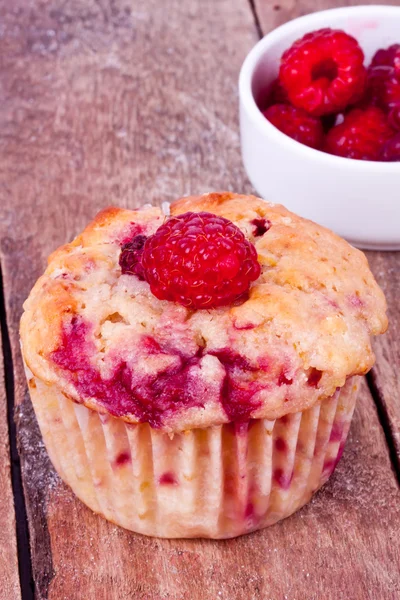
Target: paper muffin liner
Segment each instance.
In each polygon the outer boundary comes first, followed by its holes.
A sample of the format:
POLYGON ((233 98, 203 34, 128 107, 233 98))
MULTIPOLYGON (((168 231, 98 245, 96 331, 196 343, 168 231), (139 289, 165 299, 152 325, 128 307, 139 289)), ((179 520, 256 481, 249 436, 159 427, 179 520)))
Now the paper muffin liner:
POLYGON ((327 481, 341 456, 350 425, 357 394, 359 377, 353 377, 331 397, 305 411, 286 415, 274 421, 260 419, 238 424, 228 424, 170 434, 152 428, 147 424, 132 425, 113 417, 100 414, 70 400, 53 385, 49 386, 34 377, 28 376, 31 396, 42 434, 50 457, 60 476, 86 505, 109 520, 127 529, 151 536, 229 538, 268 526, 288 516, 308 502, 312 495, 327 481))

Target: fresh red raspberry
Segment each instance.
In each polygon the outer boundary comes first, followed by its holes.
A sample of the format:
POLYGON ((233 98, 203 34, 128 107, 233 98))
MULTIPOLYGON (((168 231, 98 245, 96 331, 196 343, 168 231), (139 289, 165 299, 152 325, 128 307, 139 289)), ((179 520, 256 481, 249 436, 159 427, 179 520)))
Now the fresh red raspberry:
POLYGON ((369 66, 367 73, 367 80, 366 91, 358 106, 365 109, 368 106, 377 106, 385 108, 385 104, 383 100, 384 91, 386 79, 392 68, 384 66, 374 66, 376 67, 369 66))
POLYGON ((371 62, 371 67, 394 67, 400 74, 400 44, 395 44, 385 49, 379 49, 375 54, 371 62))
POLYGON ((307 146, 318 149, 322 146, 323 138, 323 130, 321 122, 319 118, 311 116, 301 109, 296 108, 292 106, 284 104, 277 104, 268 108, 263 114, 274 126, 287 135, 297 141, 307 146))
POLYGON ((375 54, 368 69, 367 86, 365 97, 362 102, 363 106, 368 104, 378 106, 387 112, 400 105, 400 44, 395 44, 385 49, 379 49, 375 54))
POLYGON ((400 131, 400 104, 391 109, 389 113, 388 118, 389 125, 395 130, 400 131))
POLYGON ((400 106, 400 74, 396 76, 394 69, 391 69, 391 73, 384 81, 384 87, 382 95, 382 108, 383 108, 389 111, 393 108, 400 106))
POLYGON ((277 104, 289 104, 289 100, 287 94, 278 78, 271 83, 265 93, 261 98, 259 105, 261 112, 263 112, 271 106, 277 104))
POLYGON ((346 115, 342 123, 332 128, 326 137, 324 150, 329 153, 339 156, 362 160, 379 160, 379 154, 384 144, 394 133, 388 123, 385 113, 377 107, 369 107, 365 109, 354 109, 346 115))
POLYGON ((366 70, 363 64, 364 54, 358 43, 354 38, 342 31, 326 28, 307 34, 296 42, 282 55, 279 76, 280 80, 287 93, 292 104, 307 111, 313 115, 319 116, 330 113, 339 112, 349 105, 355 103, 363 94, 366 81, 366 70))
POLYGON ((132 240, 122 245, 119 260, 119 264, 123 274, 136 275, 141 280, 145 280, 144 271, 141 262, 141 258, 145 242, 147 238, 143 235, 136 235, 132 240))
POLYGON ((267 107, 271 106, 275 104, 288 104, 289 102, 288 96, 279 79, 277 77, 272 83, 268 94, 266 106, 267 107))
POLYGON ((365 97, 362 103, 378 106, 387 112, 400 105, 400 72, 398 75, 393 67, 385 66, 370 66, 368 72, 367 87, 365 97))
POLYGON ((190 212, 169 219, 151 236, 145 242, 141 259, 141 263, 145 278, 150 285, 151 292, 159 299, 177 302, 191 309, 205 309, 233 303, 245 296, 249 289, 250 283, 258 278, 261 271, 255 247, 247 240, 239 228, 227 219, 207 212, 194 213, 190 212))
POLYGON ((400 132, 386 142, 382 148, 379 156, 379 160, 387 162, 395 162, 400 161, 400 132))

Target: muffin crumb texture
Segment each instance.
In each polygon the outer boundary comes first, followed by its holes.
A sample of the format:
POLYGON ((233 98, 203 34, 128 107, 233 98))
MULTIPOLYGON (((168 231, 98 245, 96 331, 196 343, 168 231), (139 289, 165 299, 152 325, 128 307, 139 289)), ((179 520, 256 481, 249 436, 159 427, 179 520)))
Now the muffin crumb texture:
MULTIPOLYGON (((123 274, 120 265, 121 248, 137 236, 151 236, 167 219, 160 209, 152 207, 131 211, 115 208, 106 209, 73 241, 52 254, 46 271, 36 284, 24 306, 25 311, 21 323, 21 339, 26 365, 36 378, 48 385, 55 384, 65 397, 105 415, 109 414, 130 423, 149 423, 152 427, 171 432, 260 418, 274 419, 303 410, 332 395, 352 376, 367 373, 374 361, 370 337, 384 332, 387 326, 385 300, 370 271, 365 255, 328 230, 291 213, 281 206, 267 203, 254 197, 228 193, 216 193, 181 199, 170 206, 172 216, 190 212, 210 212, 231 220, 255 247, 262 274, 251 286, 247 298, 240 304, 205 310, 193 310, 172 302, 157 299, 150 291, 148 283, 134 274, 123 274)), ((167 487, 176 485, 174 472, 160 474, 159 484, 167 487)), ((125 465, 131 458, 122 452, 115 460, 115 465, 125 465)), ((278 472, 275 477, 284 480, 278 472)))

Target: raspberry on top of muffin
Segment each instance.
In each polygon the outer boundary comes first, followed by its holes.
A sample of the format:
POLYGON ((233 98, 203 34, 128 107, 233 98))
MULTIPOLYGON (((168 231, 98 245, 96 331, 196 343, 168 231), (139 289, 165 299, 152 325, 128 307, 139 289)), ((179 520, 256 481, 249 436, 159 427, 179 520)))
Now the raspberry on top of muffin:
POLYGON ((182 199, 172 204, 170 219, 154 206, 133 211, 114 208, 106 209, 73 241, 51 255, 47 270, 37 282, 26 303, 20 329, 28 368, 44 381, 58 383, 66 396, 101 413, 108 413, 132 423, 143 422, 170 432, 253 418, 274 419, 288 413, 300 411, 333 394, 350 376, 367 372, 374 362, 369 336, 383 332, 387 326, 385 299, 370 271, 365 255, 325 228, 294 215, 281 206, 271 204, 254 197, 230 193, 216 193, 182 199))

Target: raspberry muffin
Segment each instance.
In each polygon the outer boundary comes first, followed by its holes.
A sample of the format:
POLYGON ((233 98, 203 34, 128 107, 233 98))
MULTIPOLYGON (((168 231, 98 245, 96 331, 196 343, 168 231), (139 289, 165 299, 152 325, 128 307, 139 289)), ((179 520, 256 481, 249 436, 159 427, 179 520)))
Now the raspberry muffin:
POLYGON ((302 507, 331 475, 342 453, 354 407, 360 377, 371 368, 374 358, 369 338, 386 330, 385 300, 370 271, 365 256, 331 232, 284 209, 253 197, 229 193, 214 193, 173 202, 170 217, 154 206, 133 211, 111 208, 101 212, 77 239, 51 254, 48 266, 25 303, 21 324, 22 349, 32 401, 49 455, 59 474, 85 504, 114 523, 143 534, 166 537, 234 537, 272 524, 302 507))

